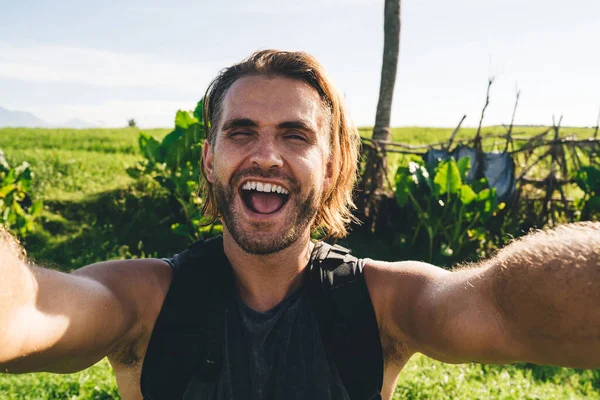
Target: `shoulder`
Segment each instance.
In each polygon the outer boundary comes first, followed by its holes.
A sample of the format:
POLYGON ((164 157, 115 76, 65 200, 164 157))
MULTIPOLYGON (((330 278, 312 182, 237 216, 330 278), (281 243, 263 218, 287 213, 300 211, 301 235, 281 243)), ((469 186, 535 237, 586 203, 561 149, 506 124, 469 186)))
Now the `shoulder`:
POLYGON ((443 269, 424 262, 414 261, 409 261, 389 262, 366 259, 364 261, 364 272, 369 290, 376 299, 383 300, 389 300, 393 297, 396 303, 401 300, 405 302, 412 302, 427 288, 433 284, 439 284, 452 275, 452 272, 443 269))
POLYGON ((491 301, 494 281, 490 275, 490 271, 483 267, 464 268, 452 272, 426 263, 412 261, 391 263, 369 260, 365 264, 365 277, 382 332, 398 341, 402 342, 413 351, 420 351, 441 360, 451 360, 462 359, 443 353, 445 350, 468 347, 476 338, 467 339, 479 326, 483 332, 494 324, 495 310, 491 301))
POLYGON ((149 290, 161 292, 161 289, 168 289, 172 278, 172 268, 166 260, 156 259, 134 259, 130 260, 119 260, 109 261, 92 264, 72 272, 73 275, 93 280, 105 286, 117 296, 131 297, 149 290))
POLYGON ((404 347, 417 348, 417 344, 413 343, 415 338, 415 330, 419 323, 419 313, 426 309, 435 287, 442 285, 453 273, 424 262, 412 261, 388 262, 365 259, 363 269, 368 289, 376 314, 382 337, 392 338, 396 341, 401 341, 404 347))
POLYGON ((109 356, 111 362, 118 361, 126 363, 133 363, 133 349, 145 346, 169 289, 173 278, 173 269, 166 260, 156 259, 137 259, 133 260, 120 260, 110 261, 93 264, 72 272, 73 275, 93 280, 102 285, 108 290, 124 312, 132 316, 134 322, 125 336, 117 343, 109 356))

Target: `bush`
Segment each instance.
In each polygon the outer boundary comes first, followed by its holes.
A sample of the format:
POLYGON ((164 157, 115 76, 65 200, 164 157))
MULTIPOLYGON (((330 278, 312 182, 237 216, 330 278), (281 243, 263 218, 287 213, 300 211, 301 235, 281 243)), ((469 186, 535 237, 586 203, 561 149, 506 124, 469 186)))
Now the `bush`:
POLYGON ((398 234, 397 243, 410 257, 426 255, 425 261, 441 265, 450 265, 457 261, 461 261, 475 254, 486 241, 486 222, 492 218, 496 212, 504 207, 504 203, 497 204, 494 188, 490 188, 485 178, 468 183, 466 179, 470 166, 469 158, 464 158, 457 161, 450 159, 440 162, 433 170, 429 170, 419 161, 410 161, 407 166, 400 166, 395 174, 396 198, 397 204, 403 209, 403 220, 397 222, 398 234))
POLYGON ((583 198, 579 201, 578 207, 581 211, 581 220, 596 220, 600 213, 600 169, 594 166, 583 166, 575 173, 575 182, 581 190, 583 190, 585 194, 583 198))
POLYGON ((35 229, 34 221, 40 214, 43 208, 42 200, 32 202, 30 195, 31 186, 34 176, 28 163, 23 161, 18 167, 11 168, 4 156, 4 153, 0 149, 0 224, 5 225, 9 231, 15 233, 22 238, 24 238, 35 229))
POLYGON ((200 215, 204 199, 200 195, 199 190, 202 177, 200 170, 200 163, 205 134, 201 100, 193 112, 178 111, 175 120, 175 129, 164 137, 161 143, 149 135, 141 132, 139 138, 139 147, 145 159, 134 167, 127 170, 128 174, 135 179, 150 177, 162 186, 176 202, 178 208, 177 212, 183 216, 184 222, 173 224, 171 228, 175 234, 187 237, 191 240, 197 240, 220 231, 219 227, 206 226, 207 220, 200 215))

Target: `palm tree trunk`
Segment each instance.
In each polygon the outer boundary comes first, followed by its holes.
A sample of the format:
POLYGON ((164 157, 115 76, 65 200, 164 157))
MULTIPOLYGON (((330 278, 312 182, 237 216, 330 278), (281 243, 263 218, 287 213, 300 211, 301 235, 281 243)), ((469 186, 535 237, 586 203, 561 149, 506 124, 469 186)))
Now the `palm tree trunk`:
POLYGON ((401 21, 400 17, 401 5, 401 0, 385 0, 384 29, 384 45, 380 87, 379 97, 373 134, 373 140, 389 140, 390 136, 390 123, 393 95, 395 84, 399 57, 400 35, 401 21))
POLYGON ((385 191, 387 167, 385 148, 379 141, 388 141, 390 137, 390 125, 392 102, 398 64, 399 54, 401 20, 400 16, 401 6, 401 0, 385 0, 384 15, 384 45, 382 66, 379 98, 377 107, 375 124, 372 137, 372 147, 367 147, 366 163, 361 182, 360 188, 362 192, 358 202, 362 212, 366 218, 366 222, 374 228, 380 194, 385 191))

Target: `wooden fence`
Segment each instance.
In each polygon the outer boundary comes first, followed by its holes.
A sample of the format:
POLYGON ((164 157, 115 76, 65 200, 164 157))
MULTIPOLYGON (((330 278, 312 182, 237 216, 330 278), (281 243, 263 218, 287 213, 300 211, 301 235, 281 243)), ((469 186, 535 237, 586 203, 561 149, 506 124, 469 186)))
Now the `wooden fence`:
MULTIPOLYGON (((430 149, 452 150, 453 146, 467 146, 475 149, 479 158, 486 152, 503 152, 508 154, 514 159, 516 188, 515 195, 505 208, 518 212, 528 213, 531 227, 540 227, 566 221, 573 221, 579 219, 578 210, 575 204, 577 191, 574 179, 576 171, 583 165, 600 165, 600 140, 598 136, 598 126, 596 126, 592 138, 579 138, 574 134, 562 134, 559 122, 535 135, 527 136, 520 132, 513 132, 513 124, 507 127, 505 134, 495 134, 483 135, 480 127, 473 138, 456 140, 456 136, 464 120, 464 116, 447 141, 420 145, 413 145, 395 142, 379 141, 363 138, 363 149, 368 159, 370 152, 377 152, 383 159, 389 154, 398 154, 424 156, 430 149)), ((386 191, 389 196, 393 187, 388 179, 386 191)), ((369 204, 367 200, 358 203, 369 204)), ((364 193, 366 197, 373 193, 364 193)), ((484 163, 478 163, 481 168, 484 163)))

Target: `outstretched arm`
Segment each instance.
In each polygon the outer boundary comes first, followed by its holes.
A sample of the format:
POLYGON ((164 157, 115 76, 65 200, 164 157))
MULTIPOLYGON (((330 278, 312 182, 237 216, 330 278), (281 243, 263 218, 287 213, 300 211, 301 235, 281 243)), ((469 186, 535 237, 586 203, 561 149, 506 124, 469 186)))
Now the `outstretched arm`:
POLYGON ((163 290, 160 283, 170 279, 170 269, 164 262, 157 260, 136 260, 109 262, 92 265, 69 274, 31 266, 18 243, 0 227, 0 373, 15 373, 41 371, 58 372, 72 372, 88 367, 105 356, 113 354, 137 336, 145 312, 152 308, 153 298, 142 294, 156 294, 163 290))
POLYGON ((411 351, 417 351, 447 362, 460 362, 473 361, 495 363, 525 361, 534 363, 586 368, 600 368, 600 223, 582 223, 562 226, 554 230, 534 233, 514 242, 500 251, 495 257, 480 264, 449 272, 427 264, 414 262, 394 263, 371 262, 370 271, 366 270, 369 287, 379 312, 382 327, 389 335, 406 344, 411 351))
POLYGON ((537 363, 589 368, 600 368, 600 223, 583 223, 561 227, 557 229, 528 236, 500 252, 496 258, 486 263, 493 277, 493 296, 509 332, 514 332, 515 339, 522 344, 524 360, 537 363))

